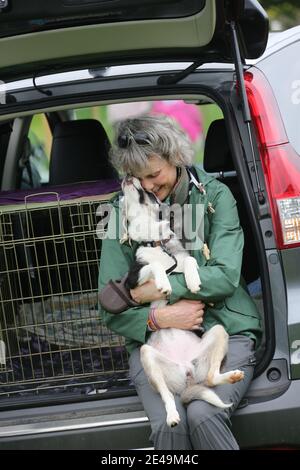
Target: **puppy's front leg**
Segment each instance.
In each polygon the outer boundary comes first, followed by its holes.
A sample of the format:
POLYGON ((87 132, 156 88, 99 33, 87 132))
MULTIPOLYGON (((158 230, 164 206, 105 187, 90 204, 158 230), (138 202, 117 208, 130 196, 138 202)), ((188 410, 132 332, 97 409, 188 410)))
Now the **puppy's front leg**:
POLYGON ((152 270, 156 286, 159 291, 168 295, 172 292, 172 290, 168 277, 166 273, 163 265, 159 262, 152 262, 151 265, 152 270))
POLYGON ((167 422, 168 426, 173 427, 177 425, 180 421, 180 417, 176 408, 174 396, 170 391, 167 386, 161 367, 160 361, 158 356, 159 354, 153 347, 146 344, 144 344, 141 348, 140 352, 141 356, 141 361, 144 368, 146 374, 150 383, 154 388, 160 395, 165 405, 167 416, 167 422))
POLYGON ((197 262, 195 258, 191 256, 187 256, 184 260, 183 269, 187 287, 192 293, 196 293, 200 290, 201 284, 200 276, 198 270, 198 266, 197 262))
POLYGON ((139 273, 138 284, 141 285, 148 281, 149 279, 153 278, 156 286, 158 290, 164 293, 169 294, 171 293, 171 286, 167 276, 163 267, 160 263, 152 262, 142 267, 139 273))

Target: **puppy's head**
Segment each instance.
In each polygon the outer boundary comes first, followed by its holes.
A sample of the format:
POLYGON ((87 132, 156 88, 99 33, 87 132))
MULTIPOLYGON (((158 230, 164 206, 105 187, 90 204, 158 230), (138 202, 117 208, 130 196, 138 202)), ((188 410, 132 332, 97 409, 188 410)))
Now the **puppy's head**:
POLYGON ((128 176, 123 179, 122 186, 124 197, 122 215, 124 233, 120 243, 128 240, 128 238, 138 241, 149 240, 150 238, 149 234, 145 236, 145 230, 149 233, 148 227, 159 219, 159 204, 154 194, 151 193, 144 190, 138 178, 128 176))
POLYGON ((140 182, 138 178, 131 176, 126 176, 123 180, 122 184, 122 188, 124 195, 125 199, 129 205, 134 204, 139 204, 140 206, 145 205, 151 205, 158 202, 158 201, 154 194, 143 189, 140 182))

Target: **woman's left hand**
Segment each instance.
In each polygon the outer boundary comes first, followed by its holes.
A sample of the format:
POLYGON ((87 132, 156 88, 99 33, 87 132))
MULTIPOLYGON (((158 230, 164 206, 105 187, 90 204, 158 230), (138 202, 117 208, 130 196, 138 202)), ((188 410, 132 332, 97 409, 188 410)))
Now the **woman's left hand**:
POLYGON ((153 279, 151 279, 142 285, 130 290, 130 293, 133 300, 140 304, 149 303, 153 301, 158 300, 166 299, 166 294, 165 294, 158 290, 153 279))

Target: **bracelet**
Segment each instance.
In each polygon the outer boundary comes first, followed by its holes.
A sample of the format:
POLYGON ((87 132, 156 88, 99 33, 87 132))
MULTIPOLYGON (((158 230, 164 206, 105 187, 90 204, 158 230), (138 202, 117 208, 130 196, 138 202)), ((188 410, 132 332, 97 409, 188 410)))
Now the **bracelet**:
POLYGON ((158 326, 157 321, 155 315, 156 308, 151 307, 150 310, 148 319, 147 323, 149 327, 152 331, 156 331, 161 328, 158 326))

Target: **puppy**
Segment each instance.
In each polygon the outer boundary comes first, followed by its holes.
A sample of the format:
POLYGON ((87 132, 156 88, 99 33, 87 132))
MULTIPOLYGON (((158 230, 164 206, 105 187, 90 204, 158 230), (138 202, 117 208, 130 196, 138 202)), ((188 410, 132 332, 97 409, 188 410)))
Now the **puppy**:
MULTIPOLYGON (((176 426, 180 420, 173 394, 181 394, 182 403, 186 404, 196 399, 201 399, 221 408, 229 408, 232 404, 225 404, 210 388, 219 384, 234 383, 244 378, 244 373, 239 370, 235 370, 220 374, 221 364, 228 350, 228 335, 222 325, 216 325, 204 334, 201 338, 191 331, 172 328, 162 329, 153 332, 146 344, 141 347, 141 362, 150 383, 161 396, 166 408, 167 424, 171 427, 176 426)), ((138 179, 132 177, 128 177, 123 180, 125 233, 121 243, 128 239, 133 240, 141 244, 136 252, 136 262, 129 272, 127 288, 133 288, 144 283, 153 278, 158 289, 167 294, 171 293, 171 287, 167 273, 171 271, 183 273, 189 290, 194 293, 200 291, 201 283, 197 263, 195 259, 187 253, 166 220, 159 220, 159 202, 154 195, 143 190, 138 179)), ((151 307, 165 305, 167 301, 151 302, 151 307)))

